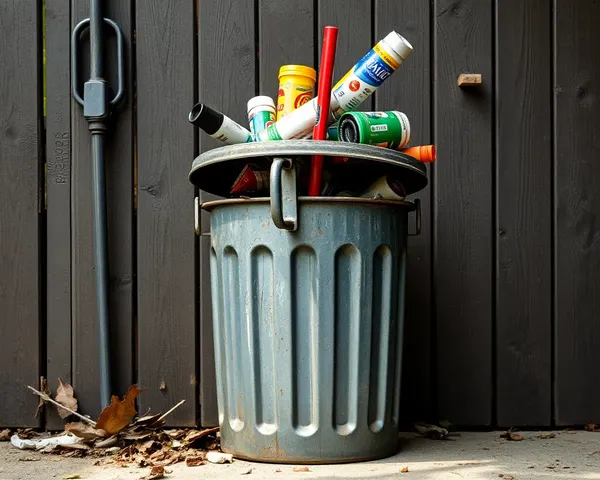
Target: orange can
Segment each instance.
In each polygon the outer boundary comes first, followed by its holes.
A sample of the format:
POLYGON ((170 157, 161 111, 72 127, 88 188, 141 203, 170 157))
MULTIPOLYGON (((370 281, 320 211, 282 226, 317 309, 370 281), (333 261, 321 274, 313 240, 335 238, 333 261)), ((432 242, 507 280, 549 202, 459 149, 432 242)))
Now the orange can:
POLYGON ((302 65, 285 65, 280 68, 278 77, 279 81, 278 100, 276 118, 278 120, 311 100, 314 95, 314 88, 316 80, 316 72, 313 68, 302 65))

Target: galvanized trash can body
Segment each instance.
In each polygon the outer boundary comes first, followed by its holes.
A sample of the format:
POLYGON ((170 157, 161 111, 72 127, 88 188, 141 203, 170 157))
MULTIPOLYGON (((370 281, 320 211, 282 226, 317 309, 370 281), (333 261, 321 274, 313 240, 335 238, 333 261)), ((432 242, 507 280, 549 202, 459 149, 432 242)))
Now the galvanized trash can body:
MULTIPOLYGON (((415 208, 412 203, 358 198, 301 197, 293 200, 297 223, 295 231, 278 228, 272 218, 272 199, 225 200, 206 203, 202 207, 211 212, 211 281, 218 405, 222 449, 240 458, 270 462, 313 463, 347 462, 385 457, 397 452, 401 373, 408 213, 415 208)), ((283 187, 283 211, 287 208, 283 187)))

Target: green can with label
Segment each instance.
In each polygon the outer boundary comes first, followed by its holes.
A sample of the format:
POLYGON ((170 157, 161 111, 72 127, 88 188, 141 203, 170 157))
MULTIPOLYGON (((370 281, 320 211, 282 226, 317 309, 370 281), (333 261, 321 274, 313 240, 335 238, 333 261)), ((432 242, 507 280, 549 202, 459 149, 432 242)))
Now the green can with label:
POLYGON ((339 140, 346 142, 375 145, 388 148, 397 149, 402 148, 408 144, 410 140, 410 124, 408 118, 404 113, 397 111, 384 111, 380 112, 350 112, 343 114, 339 121, 339 140))

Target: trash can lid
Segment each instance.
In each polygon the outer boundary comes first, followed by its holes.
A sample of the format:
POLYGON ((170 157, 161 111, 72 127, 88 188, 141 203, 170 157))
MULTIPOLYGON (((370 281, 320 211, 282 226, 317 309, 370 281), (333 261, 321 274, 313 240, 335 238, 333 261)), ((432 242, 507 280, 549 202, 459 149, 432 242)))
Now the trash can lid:
POLYGON ((391 175, 400 180, 407 194, 416 193, 428 184, 425 164, 407 155, 395 150, 369 145, 357 144, 335 141, 289 140, 239 144, 221 147, 203 153, 194 160, 189 176, 190 182, 200 189, 212 194, 226 197, 230 195, 231 186, 245 165, 251 163, 269 170, 273 158, 278 157, 288 158, 309 157, 315 155, 349 157, 347 162, 326 167, 334 178, 339 178, 341 182, 356 179, 369 182, 385 175, 391 175))

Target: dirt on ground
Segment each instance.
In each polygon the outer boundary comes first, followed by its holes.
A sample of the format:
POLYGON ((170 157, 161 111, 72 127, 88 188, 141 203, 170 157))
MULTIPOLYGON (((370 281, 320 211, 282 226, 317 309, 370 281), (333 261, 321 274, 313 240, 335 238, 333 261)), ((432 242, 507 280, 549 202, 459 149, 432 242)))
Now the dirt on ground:
MULTIPOLYGON (((304 467, 255 463, 235 460, 232 464, 221 465, 208 463, 194 467, 181 463, 165 467, 168 473, 164 478, 177 480, 208 479, 323 479, 422 479, 426 480, 469 479, 524 480, 573 479, 581 480, 600 479, 600 432, 572 431, 551 432, 521 432, 511 435, 501 432, 469 432, 445 441, 427 439, 413 433, 401 434, 401 450, 396 456, 376 461, 341 465, 317 465, 304 467)), ((150 475, 150 467, 141 468, 134 464, 122 467, 114 465, 94 466, 95 458, 68 458, 17 449, 3 441, 0 445, 0 480, 37 480, 78 478, 94 480, 134 480, 150 475)))

